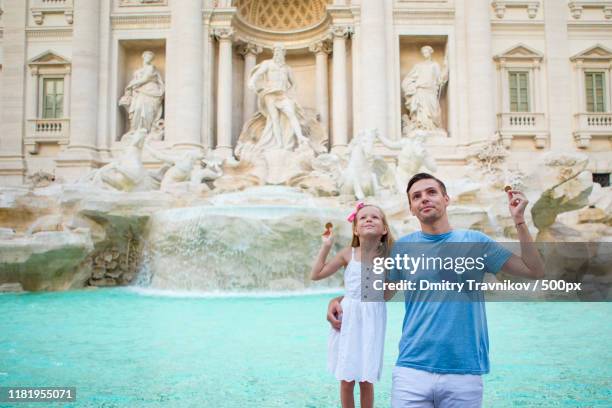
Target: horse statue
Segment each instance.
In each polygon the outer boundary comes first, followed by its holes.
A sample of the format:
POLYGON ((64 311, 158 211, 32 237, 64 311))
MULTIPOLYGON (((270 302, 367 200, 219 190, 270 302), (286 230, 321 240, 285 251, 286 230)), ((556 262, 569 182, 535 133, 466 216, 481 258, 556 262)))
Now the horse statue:
POLYGON ((348 158, 347 163, 342 172, 338 182, 340 194, 353 195, 359 200, 363 199, 367 196, 374 196, 383 187, 388 185, 392 176, 387 165, 382 158, 373 155, 373 146, 378 133, 377 129, 366 129, 359 132, 349 143, 347 152, 348 158))
POLYGON ((151 178, 142 161, 142 153, 147 133, 145 128, 140 128, 125 135, 128 143, 122 155, 104 166, 91 172, 78 182, 83 183, 92 184, 96 186, 122 191, 142 191, 152 189, 151 178))

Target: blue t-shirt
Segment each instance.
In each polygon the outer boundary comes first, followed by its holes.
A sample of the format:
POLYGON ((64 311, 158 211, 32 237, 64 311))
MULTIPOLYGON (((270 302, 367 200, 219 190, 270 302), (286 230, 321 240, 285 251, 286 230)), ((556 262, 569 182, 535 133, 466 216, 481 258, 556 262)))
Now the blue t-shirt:
MULTIPOLYGON (((489 372, 489 343, 485 309, 481 291, 466 300, 458 300, 456 292, 445 298, 445 292, 425 291, 405 291, 405 313, 401 339, 399 345, 399 356, 395 365, 444 374, 484 374, 489 372)), ((412 257, 421 255, 421 249, 414 249, 420 253, 411 253, 413 248, 421 247, 426 244, 443 256, 468 251, 470 247, 475 254, 486 254, 481 263, 484 267, 468 273, 457 273, 453 271, 429 270, 420 270, 412 274, 404 270, 390 270, 389 279, 393 281, 405 280, 421 280, 466 282, 467 278, 481 282, 485 272, 497 273, 513 253, 481 232, 470 230, 452 230, 446 233, 437 235, 427 234, 420 231, 405 236, 397 241, 391 253, 392 257, 409 253, 412 257)))

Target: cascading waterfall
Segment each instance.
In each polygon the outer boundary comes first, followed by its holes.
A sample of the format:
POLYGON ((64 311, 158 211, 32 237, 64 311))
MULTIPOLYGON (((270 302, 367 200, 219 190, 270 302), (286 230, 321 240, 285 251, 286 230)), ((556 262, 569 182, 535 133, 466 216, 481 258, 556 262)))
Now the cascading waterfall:
POLYGON ((336 209, 328 209, 315 206, 309 196, 296 190, 280 187, 263 187, 244 192, 217 196, 211 206, 181 208, 161 211, 153 215, 146 232, 147 237, 139 279, 141 285, 159 289, 208 291, 241 291, 318 289, 341 286, 341 274, 320 282, 310 282, 309 275, 311 264, 320 246, 320 237, 325 223, 331 221, 336 227, 334 231, 337 237, 334 252, 350 242, 351 230, 343 211, 336 209), (270 202, 281 203, 274 206, 270 202))

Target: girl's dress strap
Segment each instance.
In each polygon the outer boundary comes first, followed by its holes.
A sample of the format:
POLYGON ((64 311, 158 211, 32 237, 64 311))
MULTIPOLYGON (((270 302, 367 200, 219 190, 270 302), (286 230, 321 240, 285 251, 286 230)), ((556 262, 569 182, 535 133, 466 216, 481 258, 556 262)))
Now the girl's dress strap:
POLYGON ((355 247, 351 247, 351 261, 354 261, 355 259, 355 247))

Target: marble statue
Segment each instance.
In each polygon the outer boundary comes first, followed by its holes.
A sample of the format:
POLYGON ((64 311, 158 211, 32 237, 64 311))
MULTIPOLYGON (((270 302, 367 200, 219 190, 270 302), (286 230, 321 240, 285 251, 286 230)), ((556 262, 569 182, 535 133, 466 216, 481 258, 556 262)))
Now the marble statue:
POLYGON ((191 179, 192 172, 196 167, 196 163, 204 158, 204 156, 201 152, 193 150, 187 150, 179 156, 175 156, 158 151, 145 142, 144 146, 147 152, 152 156, 166 164, 166 169, 161 180, 160 187, 160 191, 166 191, 176 184, 188 181, 191 179))
POLYGON ((442 131, 440 100, 441 91, 448 80, 448 72, 447 63, 442 70, 438 63, 432 60, 432 55, 434 51, 431 46, 426 45, 420 49, 424 61, 416 64, 404 78, 401 84, 402 91, 405 98, 405 105, 409 115, 409 124, 410 130, 414 130, 419 129, 429 131, 442 131))
POLYGON ((477 173, 491 180, 496 180, 500 179, 500 174, 503 170, 506 160, 509 155, 508 151, 504 147, 498 134, 496 137, 489 140, 477 147, 477 149, 467 159, 474 164, 477 173))
POLYGON ((128 129, 132 132, 140 128, 144 128, 148 132, 154 131, 159 132, 157 128, 161 122, 165 86, 160 73, 152 62, 154 58, 154 53, 150 51, 146 51, 142 53, 143 66, 134 72, 133 78, 126 87, 125 92, 118 103, 127 110, 130 124, 128 129))
POLYGON ((133 132, 129 132, 126 136, 128 143, 122 155, 104 166, 91 172, 80 182, 90 183, 97 186, 122 191, 143 191, 152 189, 152 180, 144 166, 142 160, 142 153, 147 133, 146 129, 140 128, 133 132))
POLYGON ((389 169, 383 159, 373 155, 373 148, 377 133, 377 129, 367 129, 359 132, 350 142, 347 149, 348 161, 346 165, 343 169, 338 182, 340 194, 347 195, 353 195, 356 199, 361 200, 368 196, 374 196, 382 188, 381 184, 388 184, 389 169))
POLYGON ((51 173, 41 170, 37 171, 27 175, 27 179, 29 186, 30 184, 33 188, 42 187, 46 187, 57 181, 55 174, 55 170, 51 173))
POLYGON ((192 170, 190 181, 191 185, 199 185, 208 183, 213 182, 219 178, 224 175, 222 166, 223 164, 223 160, 214 156, 205 156, 199 163, 204 164, 204 166, 198 165, 192 170))
POLYGON ((340 192, 338 187, 339 181, 343 171, 343 164, 339 156, 333 153, 323 153, 309 160, 306 174, 299 175, 291 179, 288 185, 298 187, 316 196, 324 197, 337 196, 340 192))
POLYGON ((378 137, 384 145, 390 149, 399 151, 397 158, 397 165, 395 171, 395 181, 396 187, 399 193, 405 192, 406 186, 409 179, 423 167, 428 171, 433 172, 437 171, 437 166, 435 160, 424 146, 427 133, 422 130, 416 130, 410 137, 397 140, 391 140, 379 134, 378 137))
POLYGON ((288 151, 294 151, 302 145, 309 146, 316 152, 324 152, 322 128, 311 125, 309 119, 302 108, 290 93, 296 84, 291 68, 285 63, 285 48, 281 45, 275 45, 273 52, 273 58, 256 65, 250 72, 247 86, 257 94, 258 102, 258 112, 245 123, 236 147, 236 156, 241 157, 242 153, 248 151, 260 151, 272 149, 280 149, 288 151))
POLYGON ((574 211, 589 205, 589 197, 593 188, 592 174, 587 169, 589 161, 586 156, 578 154, 569 154, 549 153, 544 159, 544 166, 536 172, 544 184, 555 182, 553 186, 547 188, 540 196, 531 208, 531 213, 534 225, 539 231, 536 239, 542 241, 556 241, 551 230, 556 221, 558 215, 565 212, 574 211))

